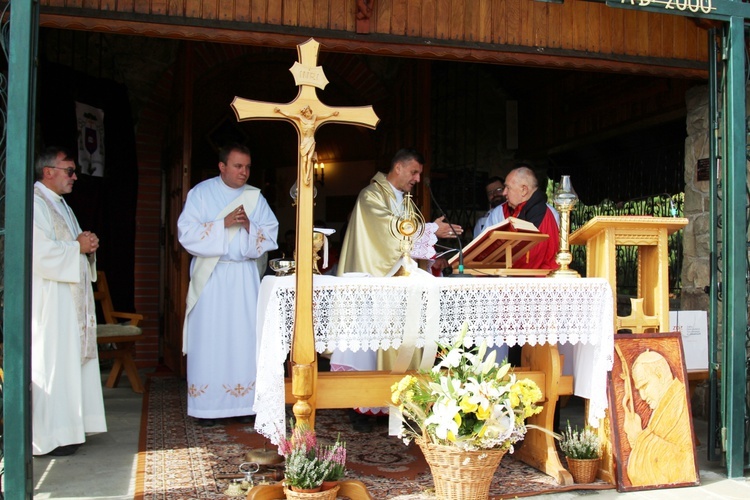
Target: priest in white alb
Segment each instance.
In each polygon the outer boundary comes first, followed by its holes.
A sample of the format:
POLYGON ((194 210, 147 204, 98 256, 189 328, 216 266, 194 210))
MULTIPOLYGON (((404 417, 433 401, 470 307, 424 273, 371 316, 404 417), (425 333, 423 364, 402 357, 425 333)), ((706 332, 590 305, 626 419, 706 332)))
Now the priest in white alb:
POLYGON ((217 418, 240 417, 240 421, 249 422, 254 412, 256 369, 256 344, 255 331, 257 298, 260 285, 259 260, 268 252, 277 248, 278 221, 259 189, 247 184, 251 161, 249 149, 242 144, 230 144, 219 151, 219 176, 201 182, 190 191, 178 222, 179 243, 193 256, 183 335, 183 352, 187 355, 188 415, 197 418, 200 425, 212 426, 217 418))
POLYGON ((91 283, 97 277, 95 252, 99 246, 98 236, 89 231, 82 231, 73 212, 61 196, 70 193, 77 178, 75 162, 68 152, 59 148, 50 147, 41 152, 35 164, 33 246, 32 273, 32 343, 31 347, 32 389, 32 443, 34 455, 64 456, 74 454, 89 434, 107 432, 96 341, 96 314, 91 283))

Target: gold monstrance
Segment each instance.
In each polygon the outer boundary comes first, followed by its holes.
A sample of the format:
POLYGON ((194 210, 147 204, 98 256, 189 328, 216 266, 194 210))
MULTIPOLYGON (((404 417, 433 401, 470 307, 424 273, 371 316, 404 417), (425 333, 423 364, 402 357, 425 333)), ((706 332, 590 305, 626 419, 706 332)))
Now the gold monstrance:
POLYGON ((393 237, 399 240, 399 249, 402 254, 387 276, 408 276, 418 267, 415 261, 411 257, 411 252, 414 245, 414 241, 418 240, 424 233, 425 227, 425 221, 419 210, 414 203, 410 193, 405 193, 399 212, 393 214, 389 226, 390 232, 393 237))

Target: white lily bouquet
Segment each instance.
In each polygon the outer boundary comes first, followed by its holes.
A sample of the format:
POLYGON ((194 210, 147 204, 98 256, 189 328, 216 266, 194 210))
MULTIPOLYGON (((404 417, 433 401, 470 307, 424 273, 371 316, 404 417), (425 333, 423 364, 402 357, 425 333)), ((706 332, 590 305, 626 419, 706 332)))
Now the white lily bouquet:
POLYGON ((526 432, 525 419, 543 410, 536 403, 542 399, 542 393, 536 383, 528 379, 518 379, 511 369, 511 365, 505 361, 500 365, 495 362, 496 352, 487 353, 486 342, 477 348, 464 343, 469 324, 464 323, 458 338, 453 345, 445 346, 439 344, 439 363, 430 370, 420 372, 417 376, 407 375, 391 387, 392 401, 401 415, 401 427, 399 436, 407 445, 413 438, 421 438, 438 445, 453 446, 465 451, 475 451, 489 449, 498 449, 512 453, 514 444, 523 438, 526 432))

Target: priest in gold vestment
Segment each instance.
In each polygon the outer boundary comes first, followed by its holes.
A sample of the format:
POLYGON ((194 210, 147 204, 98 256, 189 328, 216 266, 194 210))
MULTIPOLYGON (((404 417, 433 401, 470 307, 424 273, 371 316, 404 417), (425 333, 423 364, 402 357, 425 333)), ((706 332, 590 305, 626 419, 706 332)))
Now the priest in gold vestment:
MULTIPOLYGON (((374 277, 392 276, 395 270, 394 266, 401 257, 400 242, 390 234, 389 226, 394 215, 399 213, 405 193, 409 193, 420 180, 424 163, 423 155, 412 149, 401 149, 394 155, 388 174, 376 173, 369 185, 360 192, 351 216, 344 238, 337 273, 341 276, 351 273, 365 273, 374 277)), ((391 358, 395 359, 396 350, 392 349, 381 354, 380 362, 375 351, 334 351, 331 360, 331 370, 336 371, 354 370, 359 371, 374 370, 391 366, 391 358)), ((429 261, 436 256, 434 246, 438 238, 457 238, 463 231, 460 226, 446 223, 443 215, 431 223, 427 223, 422 237, 414 243, 411 258, 429 261)), ((386 409, 364 409, 380 414, 386 409)), ((429 273, 421 271, 429 279, 433 279, 429 273)))

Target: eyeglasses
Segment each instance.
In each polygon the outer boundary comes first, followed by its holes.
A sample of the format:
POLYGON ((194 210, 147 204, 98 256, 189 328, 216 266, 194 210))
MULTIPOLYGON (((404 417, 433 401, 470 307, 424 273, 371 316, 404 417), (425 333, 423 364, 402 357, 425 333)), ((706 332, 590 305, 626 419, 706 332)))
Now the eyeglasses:
POLYGON ((493 190, 489 191, 487 191, 487 196, 489 197, 499 192, 501 195, 505 188, 504 187, 502 188, 497 188, 493 190))
POLYGON ((63 170, 67 172, 68 177, 73 177, 73 175, 77 173, 76 169, 72 167, 67 167, 67 168, 51 166, 45 166, 45 168, 49 168, 63 170))

